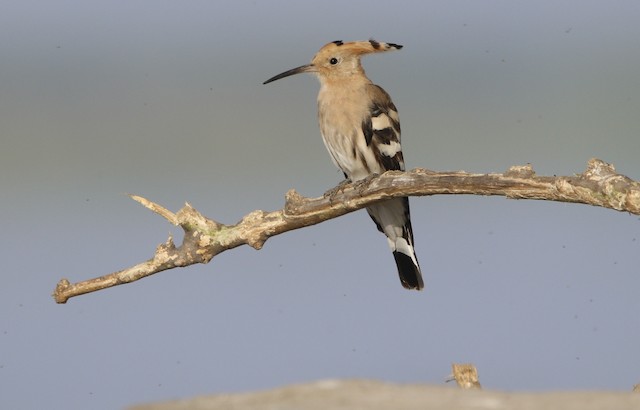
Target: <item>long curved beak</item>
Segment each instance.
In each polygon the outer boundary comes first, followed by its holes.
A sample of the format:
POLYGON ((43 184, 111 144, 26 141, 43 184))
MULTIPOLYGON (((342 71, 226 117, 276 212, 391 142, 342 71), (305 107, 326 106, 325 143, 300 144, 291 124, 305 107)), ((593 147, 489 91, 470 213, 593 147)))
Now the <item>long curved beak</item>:
POLYGON ((311 63, 306 65, 300 66, 289 70, 279 74, 263 82, 263 84, 267 84, 274 81, 293 75, 301 73, 312 72, 316 72, 315 67, 311 63))

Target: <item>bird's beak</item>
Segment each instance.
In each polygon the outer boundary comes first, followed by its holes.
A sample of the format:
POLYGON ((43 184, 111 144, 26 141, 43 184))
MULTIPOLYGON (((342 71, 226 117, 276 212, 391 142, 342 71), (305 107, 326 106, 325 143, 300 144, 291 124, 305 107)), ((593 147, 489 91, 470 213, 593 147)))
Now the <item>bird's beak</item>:
POLYGON ((300 66, 289 70, 279 74, 263 82, 263 84, 267 84, 274 81, 293 75, 301 73, 312 72, 316 71, 314 64, 308 64, 306 65, 300 66))

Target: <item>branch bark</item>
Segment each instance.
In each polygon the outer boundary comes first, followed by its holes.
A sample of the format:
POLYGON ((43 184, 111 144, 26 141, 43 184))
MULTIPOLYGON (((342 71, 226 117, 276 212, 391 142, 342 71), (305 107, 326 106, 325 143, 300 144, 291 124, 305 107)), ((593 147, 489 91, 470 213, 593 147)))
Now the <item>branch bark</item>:
POLYGON ((137 280, 165 270, 207 262, 220 253, 245 244, 260 250, 268 238, 292 230, 316 224, 363 208, 373 203, 394 197, 452 194, 498 195, 513 199, 529 199, 579 203, 608 208, 640 215, 640 183, 616 172, 613 166, 597 159, 591 159, 586 170, 581 174, 573 176, 537 176, 530 165, 514 166, 502 174, 474 174, 461 171, 455 172, 435 172, 419 168, 408 172, 392 171, 361 181, 336 187, 323 197, 307 198, 300 195, 293 189, 287 192, 284 209, 268 212, 258 210, 251 212, 234 225, 225 225, 205 217, 188 203, 175 213, 142 197, 131 195, 133 199, 177 226, 181 226, 184 231, 184 238, 180 246, 176 248, 171 235, 165 243, 159 245, 151 259, 129 268, 103 276, 73 284, 62 278, 57 285, 53 295, 56 303, 66 303, 69 298, 137 280))

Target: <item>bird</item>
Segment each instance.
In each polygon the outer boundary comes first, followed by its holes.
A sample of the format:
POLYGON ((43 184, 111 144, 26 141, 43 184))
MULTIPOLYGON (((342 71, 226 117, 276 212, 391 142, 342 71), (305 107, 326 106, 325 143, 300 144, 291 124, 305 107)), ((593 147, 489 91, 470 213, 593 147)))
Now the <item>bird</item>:
MULTIPOLYGON (((320 89, 317 97, 319 126, 323 140, 333 162, 343 173, 347 181, 355 182, 392 170, 404 171, 405 167, 400 140, 401 132, 398 111, 387 92, 367 77, 361 63, 361 57, 370 54, 402 49, 403 45, 381 42, 371 39, 367 41, 344 42, 340 40, 328 43, 317 52, 310 63, 285 71, 266 80, 265 84, 300 73, 313 73, 319 79, 320 89)), ((408 197, 398 197, 368 206, 367 210, 378 230, 386 235, 390 249, 393 253, 401 283, 404 288, 420 290, 424 287, 421 271, 415 252, 408 197)))

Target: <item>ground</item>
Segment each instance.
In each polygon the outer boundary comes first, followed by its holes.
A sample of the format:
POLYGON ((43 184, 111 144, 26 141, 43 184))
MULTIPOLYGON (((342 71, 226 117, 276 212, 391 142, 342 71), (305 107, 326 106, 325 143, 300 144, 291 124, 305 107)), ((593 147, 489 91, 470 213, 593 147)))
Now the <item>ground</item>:
POLYGON ((266 391, 236 394, 206 396, 160 403, 136 405, 129 410, 199 410, 222 409, 245 410, 338 410, 357 409, 378 410, 425 410, 532 410, 536 409, 553 410, 592 410, 599 409, 634 410, 640 409, 640 395, 636 392, 564 392, 542 393, 510 393, 482 390, 462 390, 454 386, 400 385, 368 380, 327 380, 307 384, 287 386, 266 391))

